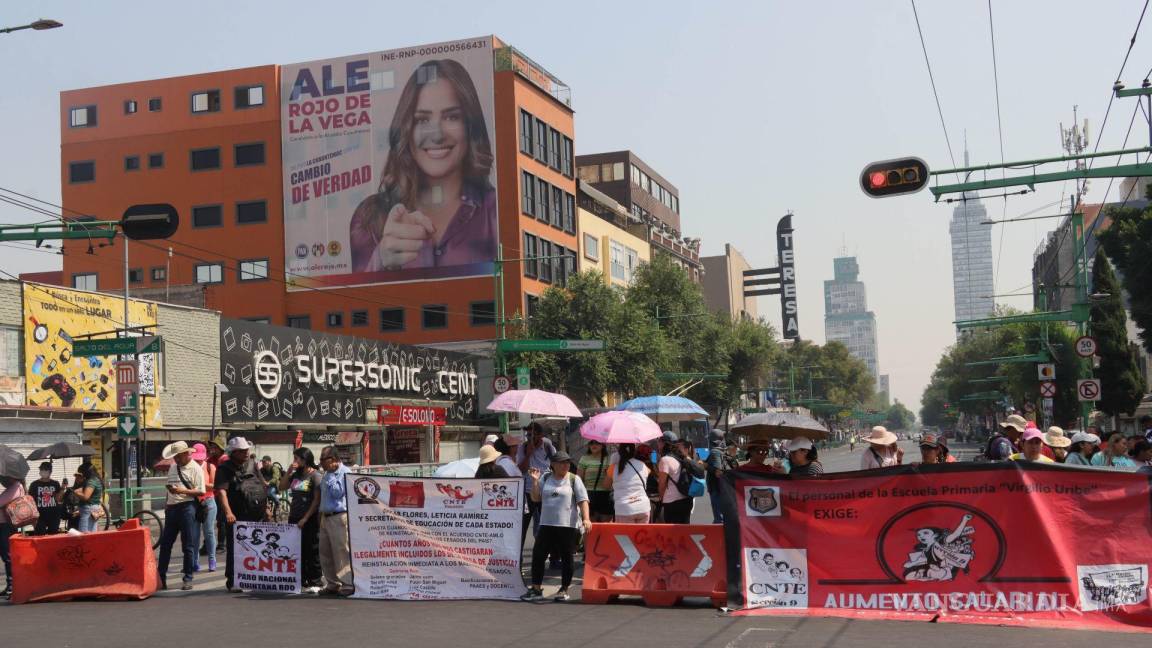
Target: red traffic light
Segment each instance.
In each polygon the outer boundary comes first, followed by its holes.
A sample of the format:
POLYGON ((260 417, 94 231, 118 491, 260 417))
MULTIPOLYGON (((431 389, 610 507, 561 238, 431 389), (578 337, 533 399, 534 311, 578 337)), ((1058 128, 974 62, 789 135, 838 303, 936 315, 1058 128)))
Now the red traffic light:
POLYGON ((871 197, 877 198, 893 195, 917 192, 925 187, 929 178, 929 172, 927 164, 919 158, 911 157, 876 162, 868 165, 861 174, 860 183, 864 192, 871 197))

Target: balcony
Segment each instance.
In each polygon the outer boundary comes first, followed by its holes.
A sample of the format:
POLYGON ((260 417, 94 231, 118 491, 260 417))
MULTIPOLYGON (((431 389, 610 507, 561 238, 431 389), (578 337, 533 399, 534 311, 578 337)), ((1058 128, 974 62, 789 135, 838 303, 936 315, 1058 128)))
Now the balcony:
POLYGON ((514 47, 508 46, 494 50, 494 63, 496 72, 513 71, 535 85, 569 108, 571 108, 571 90, 568 86, 514 47))

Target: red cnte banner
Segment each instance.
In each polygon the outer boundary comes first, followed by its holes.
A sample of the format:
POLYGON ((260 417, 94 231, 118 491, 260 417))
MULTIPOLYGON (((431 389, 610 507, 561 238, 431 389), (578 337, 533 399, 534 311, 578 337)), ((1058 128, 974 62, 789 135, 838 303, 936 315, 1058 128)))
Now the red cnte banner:
POLYGON ((601 523, 594 525, 585 540, 586 558, 581 600, 585 603, 604 603, 622 594, 642 596, 646 604, 654 606, 672 606, 685 597, 708 597, 717 608, 727 606, 726 572, 723 527, 718 525, 626 524, 601 523))
POLYGON ((377 405, 377 422, 381 425, 427 425, 442 426, 446 424, 446 408, 440 407, 409 406, 404 405, 377 405))
POLYGON ((1152 632, 1152 606, 1149 595, 1149 566, 1152 561, 1152 501, 1149 475, 1041 464, 1008 464, 913 466, 803 478, 739 472, 734 482, 741 527, 741 571, 747 608, 739 614, 791 614, 1141 631, 1152 632))

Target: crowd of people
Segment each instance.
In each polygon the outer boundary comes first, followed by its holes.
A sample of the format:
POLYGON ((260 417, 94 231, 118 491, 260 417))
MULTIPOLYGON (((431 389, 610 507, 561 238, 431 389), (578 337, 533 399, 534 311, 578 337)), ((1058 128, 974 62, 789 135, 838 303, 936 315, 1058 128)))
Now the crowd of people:
POLYGON ((1043 432, 1032 422, 1017 414, 1006 416, 997 431, 989 439, 979 459, 990 461, 1022 461, 1103 467, 1132 470, 1152 467, 1152 417, 1145 416, 1140 419, 1141 432, 1127 436, 1118 431, 1101 434, 1093 425, 1082 431, 1072 430, 1070 434, 1058 426, 1052 426, 1043 432))

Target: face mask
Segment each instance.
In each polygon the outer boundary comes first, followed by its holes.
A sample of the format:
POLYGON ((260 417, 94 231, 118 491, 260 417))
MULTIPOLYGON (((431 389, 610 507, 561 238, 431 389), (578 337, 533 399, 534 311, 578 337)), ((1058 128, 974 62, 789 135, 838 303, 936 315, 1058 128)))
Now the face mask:
POLYGON ((51 471, 47 470, 41 470, 39 474, 42 479, 47 479, 51 477, 51 471))

